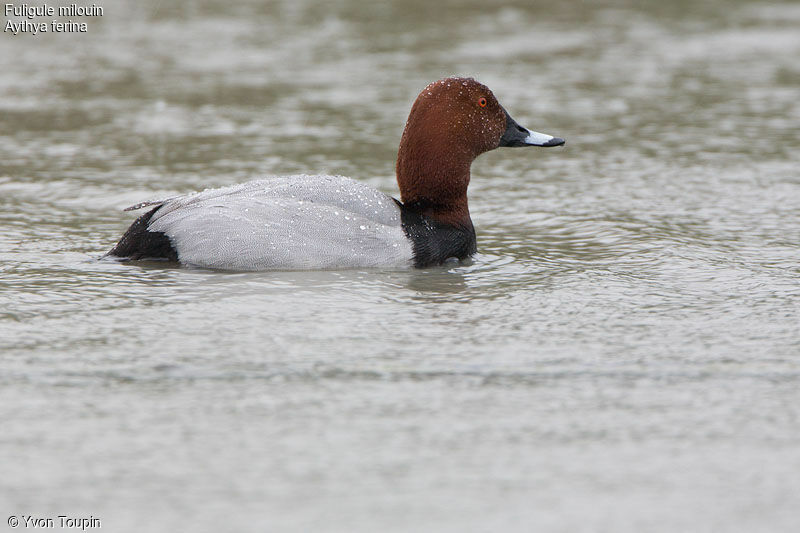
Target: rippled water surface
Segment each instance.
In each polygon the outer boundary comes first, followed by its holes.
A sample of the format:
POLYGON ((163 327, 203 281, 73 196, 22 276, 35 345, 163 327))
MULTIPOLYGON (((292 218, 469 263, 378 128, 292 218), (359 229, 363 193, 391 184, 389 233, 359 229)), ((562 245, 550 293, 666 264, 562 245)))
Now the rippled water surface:
POLYGON ((800 9, 797 3, 703 2, 488 2, 150 1, 114 0, 84 34, 0 35, 0 186, 0 509, 5 515, 96 516, 110 531, 799 531, 800 517, 800 9), (473 76, 486 83, 521 124, 568 139, 564 149, 497 150, 476 160, 469 194, 480 252, 467 264, 424 270, 232 273, 98 261, 135 217, 121 209, 136 202, 276 174, 337 172, 396 195, 393 160, 406 115, 416 94, 430 81, 452 74, 473 76))

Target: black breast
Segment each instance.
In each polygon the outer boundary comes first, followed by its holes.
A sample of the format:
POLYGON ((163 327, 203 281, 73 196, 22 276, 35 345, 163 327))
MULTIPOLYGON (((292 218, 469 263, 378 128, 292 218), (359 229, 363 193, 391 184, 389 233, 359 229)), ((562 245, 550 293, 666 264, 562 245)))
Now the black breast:
POLYGON ((420 268, 442 264, 448 259, 452 258, 465 259, 477 251, 476 235, 471 222, 464 226, 459 226, 442 223, 423 215, 416 210, 397 202, 401 209, 401 219, 403 230, 412 243, 415 267, 420 268))

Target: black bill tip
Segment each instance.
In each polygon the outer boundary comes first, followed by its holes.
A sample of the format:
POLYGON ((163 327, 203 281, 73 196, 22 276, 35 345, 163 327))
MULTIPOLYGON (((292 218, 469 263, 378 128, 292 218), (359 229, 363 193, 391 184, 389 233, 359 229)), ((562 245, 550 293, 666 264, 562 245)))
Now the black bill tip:
POLYGON ((553 137, 553 138, 546 142, 542 144, 540 146, 547 147, 560 146, 565 144, 565 139, 557 137, 553 137))

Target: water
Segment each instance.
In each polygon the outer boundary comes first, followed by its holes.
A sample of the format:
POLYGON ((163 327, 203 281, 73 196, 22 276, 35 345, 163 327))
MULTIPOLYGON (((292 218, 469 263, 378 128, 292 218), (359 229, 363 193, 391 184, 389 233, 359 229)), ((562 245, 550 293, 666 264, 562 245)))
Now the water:
POLYGON ((107 2, 84 34, 0 35, 0 451, 0 509, 5 515, 98 516, 110 531, 797 531, 800 526, 800 216, 800 6, 795 3, 701 2, 504 2, 502 7, 482 3, 275 1, 107 2), (522 126, 567 138, 566 148, 497 150, 476 160, 469 196, 480 248, 472 263, 420 271, 229 273, 97 261, 136 216, 121 209, 137 202, 268 175, 301 172, 345 174, 395 195, 394 157, 406 115, 416 94, 430 81, 452 74, 474 76, 488 85, 522 126))

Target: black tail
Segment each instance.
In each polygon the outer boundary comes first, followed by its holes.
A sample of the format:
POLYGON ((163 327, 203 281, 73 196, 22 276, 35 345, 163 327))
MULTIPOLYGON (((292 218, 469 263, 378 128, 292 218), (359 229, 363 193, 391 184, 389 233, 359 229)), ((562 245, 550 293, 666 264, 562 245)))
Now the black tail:
POLYGON ((138 218, 128 229, 117 244, 107 255, 121 257, 135 260, 142 259, 163 259, 178 262, 178 254, 165 233, 148 231, 148 225, 152 216, 161 206, 159 205, 138 218))

